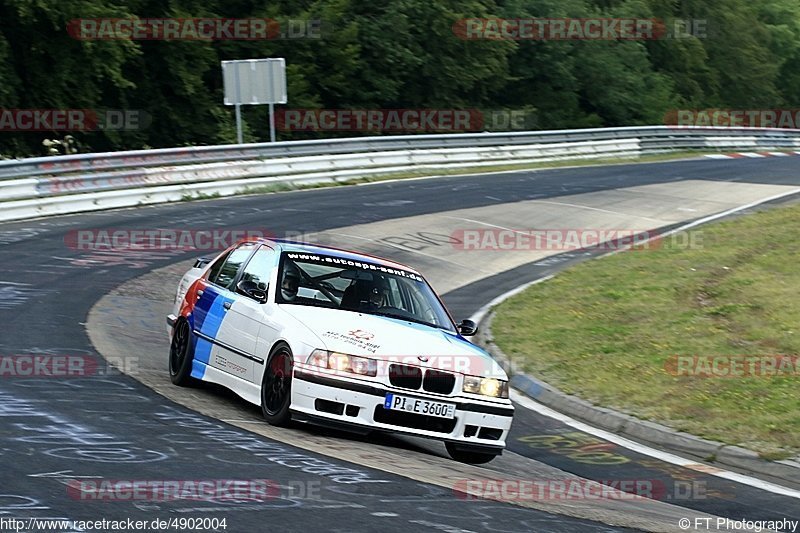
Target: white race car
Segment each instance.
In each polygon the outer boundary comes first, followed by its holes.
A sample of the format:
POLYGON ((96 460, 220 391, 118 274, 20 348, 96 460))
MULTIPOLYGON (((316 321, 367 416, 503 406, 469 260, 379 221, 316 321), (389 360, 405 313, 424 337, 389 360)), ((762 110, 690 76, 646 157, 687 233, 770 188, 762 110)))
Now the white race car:
POLYGON ((474 334, 477 326, 467 319, 457 326, 434 291, 417 271, 392 261, 333 248, 259 239, 239 243, 212 260, 199 259, 180 281, 172 314, 166 318, 171 339, 169 370, 172 382, 182 386, 198 379, 223 385, 253 404, 260 405, 267 422, 281 426, 294 419, 366 433, 375 430, 442 440, 455 460, 474 463, 488 462, 503 450, 515 411, 508 397, 508 377, 489 355, 463 338, 474 334))

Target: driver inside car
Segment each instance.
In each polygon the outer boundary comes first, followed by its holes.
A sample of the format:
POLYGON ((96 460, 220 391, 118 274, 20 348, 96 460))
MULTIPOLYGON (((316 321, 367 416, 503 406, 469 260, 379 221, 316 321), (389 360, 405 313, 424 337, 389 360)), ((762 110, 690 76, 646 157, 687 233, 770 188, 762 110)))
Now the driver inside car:
POLYGON ((375 310, 385 305, 385 297, 388 290, 388 286, 384 278, 376 275, 371 279, 356 279, 344 292, 341 302, 340 308, 354 311, 367 310, 375 310))
POLYGON ((371 307, 379 308, 385 305, 385 299, 388 288, 385 280, 381 276, 376 276, 369 294, 369 303, 371 307))

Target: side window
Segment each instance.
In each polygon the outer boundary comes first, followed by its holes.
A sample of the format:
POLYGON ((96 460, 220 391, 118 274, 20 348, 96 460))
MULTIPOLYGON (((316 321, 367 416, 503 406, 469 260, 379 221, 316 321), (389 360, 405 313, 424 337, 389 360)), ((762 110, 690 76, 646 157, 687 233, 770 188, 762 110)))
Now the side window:
POLYGON ((210 283, 216 283, 216 280, 222 267, 230 253, 227 253, 218 258, 215 262, 211 267, 207 278, 210 283))
POLYGON ((260 290, 266 290, 269 281, 276 262, 276 255, 275 251, 267 246, 262 246, 256 252, 246 266, 242 275, 242 280, 250 280, 258 284, 260 290))
POLYGON ((240 267, 247 259, 251 254, 257 243, 244 243, 230 253, 215 279, 210 279, 213 283, 229 290, 233 290, 232 284, 240 267))

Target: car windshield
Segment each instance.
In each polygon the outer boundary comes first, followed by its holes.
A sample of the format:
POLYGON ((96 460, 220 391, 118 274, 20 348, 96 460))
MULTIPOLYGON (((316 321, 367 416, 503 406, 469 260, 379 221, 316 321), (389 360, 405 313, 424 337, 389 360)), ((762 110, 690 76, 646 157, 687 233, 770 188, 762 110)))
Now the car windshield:
POLYGON ((369 262, 352 260, 327 255, 286 252, 282 256, 276 303, 323 307, 389 317, 422 324, 455 332, 453 323, 434 291, 421 276, 408 270, 387 267, 369 262))

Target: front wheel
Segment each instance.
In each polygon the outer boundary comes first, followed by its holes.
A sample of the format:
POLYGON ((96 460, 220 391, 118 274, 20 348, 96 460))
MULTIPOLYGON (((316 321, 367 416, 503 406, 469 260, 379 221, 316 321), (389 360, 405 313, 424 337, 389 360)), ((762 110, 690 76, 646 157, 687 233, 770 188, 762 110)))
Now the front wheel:
POLYGON ((457 448, 455 444, 448 442, 445 443, 447 451, 451 458, 459 462, 471 464, 485 464, 493 460, 497 455, 482 452, 467 450, 461 448, 457 448))
POLYGON ((285 345, 280 345, 275 348, 267 361, 261 388, 261 404, 263 416, 269 424, 277 426, 287 426, 291 419, 290 409, 291 397, 291 387, 293 360, 289 347, 285 345))
POLYGON ((179 319, 175 326, 172 340, 170 348, 169 363, 169 368, 170 378, 173 384, 181 386, 186 386, 191 384, 195 381, 191 376, 192 364, 194 355, 191 343, 190 334, 190 327, 187 319, 179 319))

